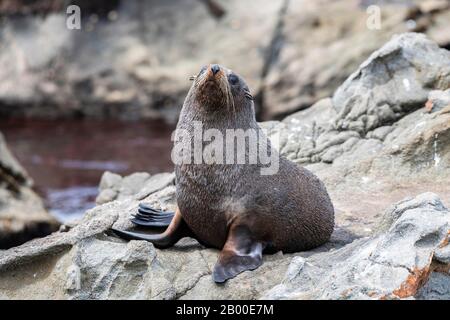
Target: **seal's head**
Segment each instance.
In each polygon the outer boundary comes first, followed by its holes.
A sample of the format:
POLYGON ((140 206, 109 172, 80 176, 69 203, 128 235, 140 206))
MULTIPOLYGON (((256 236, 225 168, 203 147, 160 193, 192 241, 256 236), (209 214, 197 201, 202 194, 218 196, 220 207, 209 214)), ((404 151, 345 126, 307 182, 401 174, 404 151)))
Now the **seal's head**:
POLYGON ((210 64, 202 68, 197 76, 193 77, 194 82, 191 88, 188 96, 196 102, 195 104, 206 111, 225 111, 231 113, 239 112, 243 108, 253 110, 253 100, 248 87, 243 78, 231 70, 217 64, 210 64))

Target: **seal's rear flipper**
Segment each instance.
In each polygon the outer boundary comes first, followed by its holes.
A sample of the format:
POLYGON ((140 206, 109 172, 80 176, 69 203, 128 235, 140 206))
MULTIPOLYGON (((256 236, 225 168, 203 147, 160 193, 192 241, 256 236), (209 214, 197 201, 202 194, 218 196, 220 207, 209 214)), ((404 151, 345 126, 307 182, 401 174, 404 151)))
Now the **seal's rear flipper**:
POLYGON ((131 221, 135 225, 147 227, 168 227, 173 218, 175 213, 173 212, 164 212, 153 208, 145 204, 139 204, 138 212, 131 221))
POLYGON ((192 231, 188 227, 184 221, 178 209, 164 233, 158 234, 150 234, 140 233, 128 231, 124 231, 112 228, 113 232, 120 237, 127 240, 144 240, 153 243, 156 247, 161 248, 165 248, 169 247, 173 245, 179 240, 184 237, 189 236, 193 236, 192 231))
POLYGON ((213 274, 213 278, 216 283, 222 283, 229 279, 234 277, 240 273, 247 270, 253 270, 259 267, 262 263, 262 252, 264 248, 263 242, 254 241, 248 228, 244 226, 238 226, 230 229, 229 234, 226 242, 221 252, 218 260, 214 268, 213 274))

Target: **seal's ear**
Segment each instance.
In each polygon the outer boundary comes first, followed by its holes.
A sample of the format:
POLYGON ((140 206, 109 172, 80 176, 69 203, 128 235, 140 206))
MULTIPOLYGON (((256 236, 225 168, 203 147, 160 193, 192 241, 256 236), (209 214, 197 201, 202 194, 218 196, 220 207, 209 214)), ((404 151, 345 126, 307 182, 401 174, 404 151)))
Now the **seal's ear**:
POLYGON ((262 263, 262 253, 264 246, 262 242, 254 241, 250 231, 246 226, 232 226, 229 231, 227 240, 219 256, 219 258, 214 268, 213 274, 213 278, 216 283, 222 283, 229 279, 234 277, 240 273, 247 270, 253 270, 259 267, 262 263))

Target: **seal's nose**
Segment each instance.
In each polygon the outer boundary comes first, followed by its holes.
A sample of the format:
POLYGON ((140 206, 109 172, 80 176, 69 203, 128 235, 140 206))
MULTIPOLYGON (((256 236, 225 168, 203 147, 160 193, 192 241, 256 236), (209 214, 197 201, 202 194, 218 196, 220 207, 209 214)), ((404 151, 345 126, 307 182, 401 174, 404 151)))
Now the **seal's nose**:
POLYGON ((220 69, 219 65, 215 64, 214 64, 212 65, 211 66, 211 70, 215 76, 220 70, 220 69))

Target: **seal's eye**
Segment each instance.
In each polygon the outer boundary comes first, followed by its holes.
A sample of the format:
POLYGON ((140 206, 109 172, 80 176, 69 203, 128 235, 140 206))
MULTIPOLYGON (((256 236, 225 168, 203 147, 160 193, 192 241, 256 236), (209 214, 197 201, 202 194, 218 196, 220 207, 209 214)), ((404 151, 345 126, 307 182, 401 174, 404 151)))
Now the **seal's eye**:
POLYGON ((239 82, 239 78, 234 74, 230 74, 228 77, 228 79, 231 85, 235 85, 239 82))

